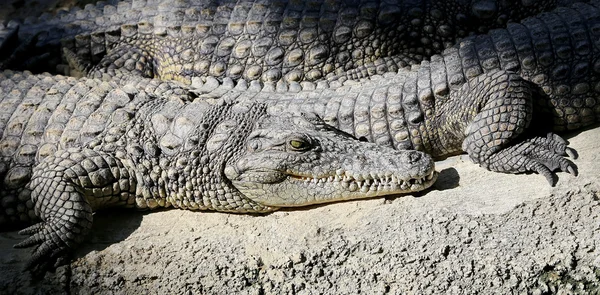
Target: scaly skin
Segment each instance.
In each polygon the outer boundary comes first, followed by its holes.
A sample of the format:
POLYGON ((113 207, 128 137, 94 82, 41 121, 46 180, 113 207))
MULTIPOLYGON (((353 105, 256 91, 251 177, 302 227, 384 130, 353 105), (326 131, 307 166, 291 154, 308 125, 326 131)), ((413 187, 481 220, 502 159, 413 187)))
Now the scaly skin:
MULTIPOLYGON (((375 61, 385 65, 386 70, 393 71, 410 64, 418 62, 456 43, 458 39, 474 33, 486 32, 490 29, 504 26, 509 20, 516 21, 556 7, 558 1, 485 0, 365 1, 196 1, 172 3, 168 1, 130 2, 119 3, 119 10, 106 5, 103 12, 90 6, 76 13, 65 14, 59 19, 47 19, 39 24, 21 27, 21 37, 33 35, 43 30, 52 29, 39 45, 46 54, 53 49, 45 44, 59 38, 73 37, 75 32, 84 34, 64 43, 73 72, 90 69, 89 65, 95 65, 88 77, 112 79, 135 74, 167 80, 190 82, 192 77, 215 77, 220 80, 226 77, 238 80, 269 82, 277 81, 296 82, 315 81, 330 77, 375 61), (91 34, 93 27, 98 32, 91 34)), ((3 68, 19 69, 54 70, 46 67, 23 67, 14 63, 3 68)))
MULTIPOLYGON (((225 84, 207 83, 198 91, 208 91, 201 98, 211 97, 282 101, 278 103, 268 102, 273 107, 282 110, 299 110, 316 113, 328 123, 345 131, 379 144, 387 144, 399 149, 415 149, 425 151, 439 158, 465 151, 476 161, 489 169, 506 172, 539 171, 544 168, 534 169, 517 161, 525 153, 531 158, 531 152, 525 147, 520 151, 514 151, 519 144, 530 146, 542 145, 546 151, 533 151, 536 162, 545 162, 548 169, 560 168, 569 172, 569 164, 556 156, 568 151, 565 144, 554 137, 547 139, 514 140, 527 129, 533 119, 540 125, 552 126, 557 131, 580 128, 597 121, 600 108, 597 103, 600 86, 598 63, 598 0, 589 5, 575 5, 573 9, 561 9, 543 16, 526 20, 523 25, 511 24, 508 30, 494 30, 490 34, 472 37, 415 70, 388 75, 383 79, 368 81, 331 90, 304 91, 296 94, 269 92, 283 89, 263 87, 261 92, 255 92, 253 84, 241 83, 234 85, 232 79, 224 79, 225 84), (589 69, 583 76, 579 70, 563 73, 564 68, 589 69), (546 52, 547 44, 552 44, 553 52, 546 52), (550 115, 551 121, 544 121, 545 114, 550 115), (578 53, 569 58, 569 51, 578 53), (534 51, 530 44, 537 44, 534 51)), ((4 145, 13 146, 10 155, 16 154, 18 138, 6 139, 4 145)), ((7 112, 5 119, 13 116, 10 108, 4 108, 7 112)), ((25 159, 35 156, 30 154, 25 159)))
MULTIPOLYGON (((111 205, 167 206, 232 209, 231 199, 243 210, 267 211, 282 204, 291 206, 353 196, 331 193, 326 188, 330 180, 346 182, 340 189, 356 196, 364 196, 380 186, 387 173, 377 169, 390 161, 400 175, 397 159, 369 164, 363 160, 375 161, 388 144, 400 149, 415 148, 442 157, 465 151, 476 162, 490 170, 509 173, 538 172, 554 183, 553 169, 576 174, 575 165, 563 156, 575 154, 561 138, 553 134, 537 137, 538 129, 526 134, 532 124, 545 124, 559 130, 582 128, 600 120, 600 109, 596 103, 600 92, 600 45, 600 0, 579 4, 508 26, 507 30, 495 30, 486 35, 471 37, 416 69, 335 89, 318 89, 294 94, 271 92, 264 86, 260 92, 253 92, 252 87, 229 79, 219 86, 208 83, 184 99, 197 98, 193 103, 165 100, 140 90, 141 83, 122 86, 87 80, 58 83, 52 78, 33 87, 22 81, 17 85, 30 89, 22 103, 19 91, 10 91, 0 109, 9 111, 1 117, 8 121, 0 145, 10 164, 4 164, 8 188, 20 188, 19 193, 3 198, 3 204, 25 202, 24 211, 33 206, 44 222, 23 232, 34 235, 19 246, 40 245, 33 260, 43 269, 62 255, 69 245, 77 244, 91 223, 91 210, 111 205), (230 155, 235 164, 196 170, 187 167, 221 158, 180 152, 201 144, 207 152, 237 151, 230 155), (34 145, 35 138, 56 141, 60 130, 65 130, 66 144, 73 143, 77 149, 62 149, 52 154, 53 149, 34 145), (74 112, 83 112, 78 116, 64 116, 70 109, 54 105, 49 97, 86 100, 74 112), (353 140, 348 134, 326 127, 323 122, 378 144, 367 146, 353 140), (207 188, 188 180, 187 175, 204 175, 213 180, 207 188), (33 170, 31 180, 21 161, 45 157, 33 170), (317 153, 328 151, 345 159, 323 158, 305 151, 307 143, 317 153), (43 121, 55 110, 57 120, 73 119, 68 124, 43 121), (226 177, 237 190, 232 192, 219 186, 226 177), (210 137, 190 136, 197 128, 207 131, 210 137), (115 111, 116 102, 134 100, 119 111, 115 111), (278 155, 266 161, 260 154, 265 150, 278 155), (69 224, 57 218, 57 214, 78 220, 69 224), (348 165, 338 172, 326 164, 348 165), (137 109, 136 99, 151 100, 137 109), (83 85, 100 84, 96 90, 89 91, 83 85), (296 113, 317 114, 308 120, 296 113), (333 149, 322 149, 324 141, 334 145, 333 149), (73 137, 72 129, 81 128, 81 135, 73 137), (31 108, 40 110, 39 115, 29 116, 31 108), (53 188, 62 188, 56 193, 40 193, 53 188), (32 124, 24 124, 20 118, 32 118, 32 124), (255 129, 243 124, 250 117, 255 129), (294 148, 313 161, 291 152, 294 148), (325 199, 311 193, 325 191, 325 199), (293 182, 301 179, 307 190, 293 182), (240 192, 251 201, 247 201, 233 192, 240 192), (137 190, 123 192, 121 188, 130 189, 134 185, 137 190), (102 111, 89 115, 95 106, 102 111), (116 186, 120 196, 112 196, 116 186), (62 205, 63 199, 75 202, 62 205), (308 162, 311 167, 297 168, 308 162), (21 106, 17 112, 11 105, 21 106), (57 246, 56 237, 63 238, 57 246), (29 195, 34 202, 26 203, 29 195)), ((423 189, 432 175, 426 164, 414 162, 424 157, 398 156, 404 164, 416 168, 418 181, 400 182, 400 187, 423 189)), ((395 183, 401 176, 390 176, 395 183)))
MULTIPOLYGON (((440 70, 447 68, 453 73, 463 71, 466 78, 471 78, 485 70, 503 69, 519 72, 524 78, 542 86, 544 92, 548 93, 554 91, 548 87, 557 87, 560 83, 568 85, 574 81, 585 76, 589 70, 592 75, 592 81, 599 70, 597 51, 599 46, 597 40, 597 14, 598 1, 589 1, 593 7, 587 6, 582 3, 574 5, 575 10, 565 9, 557 9, 552 14, 543 13, 535 17, 524 19, 520 24, 512 23, 508 25, 507 30, 493 30, 485 35, 467 38, 443 53, 444 61, 438 55, 430 59, 432 68, 440 70), (570 72, 564 67, 569 64, 576 67, 570 72), (580 24, 576 22, 583 19, 588 24, 580 24), (586 7, 590 7, 590 11, 585 11, 586 7), (564 39, 571 36, 572 40, 564 39), (453 64, 448 67, 447 62, 453 64), (519 47, 516 52, 514 47, 519 47)), ((348 80, 357 80, 379 73, 384 73, 389 70, 384 64, 370 63, 336 77, 329 79, 329 83, 339 83, 348 80)), ((461 82, 464 78, 456 76, 456 83, 461 82)), ((438 75, 440 79, 444 79, 443 75, 438 75)), ((591 84, 591 88, 598 86, 591 84)))
POLYGON ((600 116, 600 2, 592 0, 590 4, 578 4, 525 20, 520 24, 509 24, 507 29, 492 30, 489 34, 470 37, 412 70, 407 70, 360 82, 348 81, 345 86, 334 89, 324 88, 290 94, 286 84, 279 84, 273 87, 266 84, 258 92, 256 85, 244 83, 235 84, 229 80, 218 88, 216 81, 207 82, 198 89, 199 98, 216 97, 243 97, 249 100, 268 100, 279 101, 271 107, 286 111, 313 112, 331 125, 360 138, 383 145, 390 145, 398 149, 417 149, 440 158, 464 152, 468 153, 473 161, 490 170, 509 173, 537 172, 545 176, 552 185, 557 181, 551 170, 558 170, 576 174, 575 166, 562 156, 573 153, 562 139, 546 132, 558 132, 582 128, 598 122, 600 116))
POLYGON ((229 212, 269 212, 279 208, 420 191, 434 183, 436 175, 431 157, 418 151, 400 151, 357 140, 348 134, 326 125, 318 117, 269 112, 266 102, 228 100, 224 99, 185 101, 173 94, 181 93, 175 84, 163 83, 154 88, 156 81, 143 80, 133 81, 120 85, 114 82, 6 72, 0 82, 2 92, 0 103, 0 198, 1 202, 0 223, 5 228, 7 224, 39 217, 41 221, 21 232, 32 235, 16 247, 37 246, 29 266, 38 272, 64 263, 69 249, 81 242, 90 230, 95 210, 116 206, 144 208, 171 207, 196 210, 213 210, 229 212))

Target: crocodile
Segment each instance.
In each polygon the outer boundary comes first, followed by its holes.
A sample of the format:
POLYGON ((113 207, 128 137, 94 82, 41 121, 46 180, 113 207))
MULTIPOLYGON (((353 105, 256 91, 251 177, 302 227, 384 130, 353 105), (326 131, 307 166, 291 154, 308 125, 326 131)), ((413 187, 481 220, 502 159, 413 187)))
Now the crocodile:
MULTIPOLYGON (((111 5, 96 7, 89 5, 83 10, 56 18, 45 16, 38 22, 31 21, 20 28, 22 38, 47 30, 49 35, 36 47, 47 57, 52 48, 45 45, 59 39, 72 38, 76 32, 84 33, 62 43, 71 67, 63 70, 74 76, 90 70, 89 77, 103 77, 107 79, 135 74, 167 80, 177 80, 189 83, 192 77, 229 77, 238 80, 269 82, 283 80, 287 82, 311 82, 338 75, 374 61, 387 71, 395 71, 402 67, 416 63, 456 43, 459 38, 504 26, 509 21, 517 21, 570 1, 522 0, 489 0, 467 1, 460 0, 384 1, 253 1, 184 1, 173 4, 169 1, 120 1, 116 8, 111 5)), ((4 68, 54 71, 28 60, 23 66, 6 64, 4 68)), ((33 55, 27 51, 26 56, 33 55)))
POLYGON ((230 212, 270 212, 282 207, 294 207, 350 199, 374 197, 419 191, 428 188, 437 177, 431 157, 419 151, 400 151, 371 143, 359 141, 349 134, 329 126, 312 114, 271 113, 265 102, 221 99, 199 99, 191 101, 165 84, 154 87, 156 82, 145 80, 131 81, 123 85, 94 79, 79 79, 43 74, 4 72, 1 79, 0 122, 0 199, 3 209, 0 213, 0 223, 5 228, 10 222, 42 220, 20 232, 31 236, 15 247, 36 246, 29 266, 37 273, 65 262, 70 249, 82 241, 91 228, 94 210, 115 207, 151 209, 163 207, 230 212))
MULTIPOLYGON (((475 162, 493 171, 512 172, 538 171, 554 182, 553 176, 547 171, 557 168, 572 173, 576 172, 572 163, 560 156, 573 153, 559 137, 538 137, 540 126, 552 127, 552 131, 558 132, 586 127, 598 121, 600 106, 596 103, 600 89, 599 43, 600 37, 600 1, 596 0, 588 4, 578 4, 533 18, 524 20, 522 24, 509 24, 508 28, 493 30, 489 34, 470 37, 412 70, 405 70, 359 82, 348 82, 342 87, 305 90, 293 94, 284 84, 282 89, 225 78, 220 82, 215 79, 189 92, 193 97, 180 100, 245 100, 266 102, 273 113, 284 112, 311 113, 321 118, 328 124, 361 139, 401 150, 412 149, 426 152, 437 159, 466 151, 475 162)), ((143 89, 151 92, 163 89, 176 89, 178 84, 157 87, 167 82, 152 80, 157 90, 143 89)), ((13 144, 11 150, 16 150, 18 139, 13 137, 3 145, 13 144)), ((3 91, 9 93, 8 81, 3 83, 3 91)), ((30 170, 26 170, 18 175, 30 175, 30 170)), ((22 208, 14 212, 27 212, 22 208)))
POLYGON ((553 186, 557 181, 553 169, 577 174, 576 167, 565 156, 576 157, 576 152, 567 147, 567 143, 553 133, 591 127, 600 119, 600 1, 594 0, 587 4, 579 3, 508 25, 506 29, 495 29, 486 34, 468 37, 456 45, 410 69, 376 76, 362 81, 347 80, 341 87, 325 87, 309 90, 293 89, 284 83, 275 85, 252 83, 225 78, 221 84, 215 79, 195 81, 198 99, 221 97, 242 97, 252 100, 266 100, 279 101, 270 107, 283 111, 313 113, 322 118, 326 123, 361 139, 401 150, 412 149, 423 151, 438 159, 466 152, 474 162, 489 170, 508 173, 535 172, 542 174, 553 186))
MULTIPOLYGON (((74 117, 75 123, 52 124, 49 132, 35 119, 31 126, 20 121, 9 121, 4 135, 0 147, 8 147, 5 181, 11 181, 4 187, 17 187, 20 191, 2 199, 2 204, 18 204, 15 211, 26 217, 32 210, 44 221, 22 232, 33 235, 18 247, 39 245, 31 266, 43 268, 62 262, 62 254, 84 236, 60 229, 66 244, 48 240, 49 227, 45 226, 57 204, 65 205, 51 193, 39 195, 51 187, 67 187, 62 178, 71 177, 70 185, 90 185, 89 189, 67 189, 69 196, 81 199, 81 193, 98 196, 99 200, 67 205, 58 212, 74 212, 71 207, 88 211, 121 202, 135 202, 135 206, 152 208, 167 205, 178 207, 194 206, 187 197, 195 182, 185 182, 187 173, 214 173, 214 168, 195 170, 186 167, 212 159, 197 154, 191 158, 165 160, 167 156, 203 142, 207 150, 219 151, 231 148, 228 135, 245 136, 238 122, 228 117, 229 111, 205 118, 202 111, 190 111, 184 119, 173 114, 177 106, 199 105, 236 110, 234 117, 243 118, 267 114, 266 125, 256 124, 251 133, 263 139, 263 126, 276 129, 275 137, 289 135, 288 128, 297 128, 298 120, 313 121, 307 126, 320 126, 329 130, 317 142, 333 141, 347 148, 356 145, 367 149, 348 151, 352 156, 343 163, 351 166, 351 178, 344 170, 321 177, 293 174, 309 185, 326 186, 329 180, 349 180, 346 189, 367 194, 375 184, 380 187, 382 182, 377 173, 366 172, 373 166, 353 165, 358 161, 379 161, 380 157, 369 152, 373 150, 394 154, 392 149, 425 151, 435 159, 466 152, 473 161, 490 170, 507 173, 537 172, 554 184, 556 170, 577 175, 576 166, 567 157, 577 155, 560 136, 550 133, 540 135, 541 127, 552 127, 555 132, 588 127, 600 120, 600 107, 596 102, 600 92, 600 1, 594 0, 587 4, 575 4, 569 8, 563 8, 481 35, 471 37, 414 68, 334 88, 317 89, 292 93, 226 78, 187 92, 194 102, 168 102, 127 83, 122 91, 116 81, 104 82, 98 79, 71 80, 67 83, 56 83, 53 76, 45 76, 49 84, 61 85, 47 91, 42 86, 32 87, 26 80, 36 77, 29 74, 15 83, 12 75, 0 85, 16 85, 30 90, 24 95, 42 101, 57 94, 76 99, 84 93, 98 101, 98 92, 74 87, 72 91, 64 92, 64 85, 111 85, 109 93, 124 93, 131 100, 148 96, 147 105, 159 105, 151 110, 132 107, 127 114, 99 104, 99 110, 110 113, 108 126, 106 116, 90 114, 90 104, 81 104, 80 111, 89 113, 74 117), (78 144, 92 137, 85 145, 87 154, 79 152, 72 156, 69 149, 37 148, 29 137, 57 139, 56 134, 67 127, 84 128, 80 135, 70 129, 64 142, 78 144), (212 121, 220 122, 209 138, 188 135, 198 130, 194 122, 205 120, 198 129, 210 131, 212 121), (103 196, 136 185, 135 192, 129 190, 127 201, 103 196), (154 142, 149 145, 142 143, 148 134, 147 129, 137 130, 149 123, 154 142), (135 184, 131 181, 114 182, 117 174, 135 178, 135 184), (100 120, 99 128, 86 131, 92 125, 85 120, 100 120), (73 165, 73 170, 63 169, 61 165, 73 165), (12 164, 29 158, 28 164, 12 164), (117 126, 109 126, 114 122, 126 122, 117 126), (100 188, 97 183, 114 185, 100 188), (135 166, 139 174, 129 172, 135 166), (89 155, 94 161, 84 161, 89 155), (114 167, 109 174, 107 166, 114 167)), ((278 163, 252 157, 239 159, 235 166, 222 166, 220 177, 210 174, 209 187, 218 189, 212 194, 231 193, 215 184, 227 178, 234 187, 246 168, 257 167, 262 174, 266 165, 278 163)), ((250 153, 268 147, 282 149, 289 144, 301 149, 308 140, 295 143, 275 140, 254 141, 249 134, 241 153, 250 153)), ((413 153, 418 160, 426 158, 429 168, 411 180, 403 181, 395 186, 423 189, 435 179, 430 157, 413 153)), ((270 185, 252 185, 234 190, 246 192, 261 201, 270 196, 264 189, 270 185)), ((53 108, 27 101, 21 104, 23 110, 38 108, 49 114, 53 108)), ((310 168, 315 173, 322 171, 322 157, 309 157, 317 165, 310 168)), ((208 192, 207 203, 229 204, 218 198, 213 199, 208 192)), ((5 120, 30 116, 15 116, 8 106, 5 120)), ((290 206, 289 193, 275 197, 290 206)), ((278 202, 268 199, 265 206, 277 207, 278 202)), ((11 96, 22 97, 22 92, 10 90, 11 96)), ((85 225, 91 222, 91 215, 84 215, 85 225)), ((75 227, 74 232, 85 232, 84 228, 75 227)), ((316 129, 311 129, 303 135, 310 136, 316 129)), ((345 155, 342 148, 334 153, 345 155)), ((69 116, 56 116, 64 121, 69 116)))

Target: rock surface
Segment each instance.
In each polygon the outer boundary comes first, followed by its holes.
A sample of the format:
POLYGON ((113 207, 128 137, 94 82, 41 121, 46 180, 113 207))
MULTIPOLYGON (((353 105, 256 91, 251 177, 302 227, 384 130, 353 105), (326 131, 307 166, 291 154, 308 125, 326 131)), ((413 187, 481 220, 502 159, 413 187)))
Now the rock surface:
POLYGON ((600 294, 600 128, 584 131, 570 138, 571 146, 578 151, 579 177, 574 177, 560 172, 557 187, 550 187, 541 175, 508 175, 489 172, 471 163, 465 156, 454 157, 438 164, 441 176, 433 189, 420 194, 393 198, 346 202, 303 209, 281 211, 262 216, 168 210, 156 212, 117 211, 96 213, 92 237, 76 252, 77 259, 71 264, 71 275, 68 280, 64 268, 42 280, 32 280, 28 274, 20 271, 29 255, 29 251, 12 249, 11 245, 21 240, 15 231, 0 233, 0 294, 52 293, 69 290, 74 294, 239 294, 356 294, 528 294, 600 294))

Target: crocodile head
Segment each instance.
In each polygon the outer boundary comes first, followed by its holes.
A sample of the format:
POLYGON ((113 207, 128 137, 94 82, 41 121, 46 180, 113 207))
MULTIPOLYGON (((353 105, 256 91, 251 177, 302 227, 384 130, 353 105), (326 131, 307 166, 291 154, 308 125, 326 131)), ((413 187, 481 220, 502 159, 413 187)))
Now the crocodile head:
POLYGON ((434 163, 429 155, 416 151, 400 151, 370 143, 357 140, 351 135, 327 125, 319 117, 308 115, 292 115, 278 114, 263 117, 248 136, 241 153, 231 159, 224 167, 224 174, 238 191, 254 201, 267 206, 277 207, 298 206, 342 200, 407 193, 427 189, 435 180, 438 174, 434 170, 434 163))

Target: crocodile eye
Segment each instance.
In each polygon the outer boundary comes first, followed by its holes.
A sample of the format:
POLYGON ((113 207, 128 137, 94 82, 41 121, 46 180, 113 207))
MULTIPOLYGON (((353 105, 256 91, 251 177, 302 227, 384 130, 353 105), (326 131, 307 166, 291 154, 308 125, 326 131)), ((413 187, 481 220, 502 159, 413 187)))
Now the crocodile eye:
POLYGON ((292 150, 298 151, 302 151, 306 150, 310 148, 310 144, 306 141, 302 139, 292 139, 288 143, 292 150))

